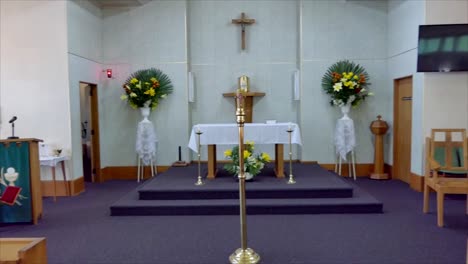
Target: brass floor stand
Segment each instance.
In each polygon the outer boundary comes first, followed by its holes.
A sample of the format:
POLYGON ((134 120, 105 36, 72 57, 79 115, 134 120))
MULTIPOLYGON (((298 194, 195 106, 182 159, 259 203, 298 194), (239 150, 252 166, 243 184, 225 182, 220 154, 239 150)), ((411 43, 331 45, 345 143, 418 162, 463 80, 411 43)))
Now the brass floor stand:
POLYGON ((291 139, 293 130, 292 127, 289 127, 287 131, 289 134, 289 179, 287 183, 288 184, 295 184, 296 182, 294 179, 294 177, 292 171, 292 146, 291 139))
MULTIPOLYGON (((238 248, 234 253, 230 255, 229 259, 231 264, 254 264, 260 262, 260 256, 252 249, 247 247, 247 233, 246 210, 245 180, 245 174, 243 169, 240 169, 239 178, 239 191, 240 213, 241 241, 241 248, 238 248)), ((237 122, 239 130, 239 168, 244 168, 244 133, 245 113, 244 106, 245 98, 243 94, 242 95, 238 89, 236 97, 237 108, 236 111, 237 122)))
POLYGON ((198 154, 197 152, 198 158, 198 179, 195 185, 199 186, 205 184, 202 182, 201 171, 201 150, 200 139, 200 135, 204 132, 201 132, 198 128, 196 132, 195 132, 197 135, 197 142, 198 154))

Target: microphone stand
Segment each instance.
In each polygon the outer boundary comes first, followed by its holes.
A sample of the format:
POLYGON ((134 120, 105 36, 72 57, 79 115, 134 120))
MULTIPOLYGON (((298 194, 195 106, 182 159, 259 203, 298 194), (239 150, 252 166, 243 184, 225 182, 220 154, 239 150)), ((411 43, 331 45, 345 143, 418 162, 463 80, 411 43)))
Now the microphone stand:
POLYGON ((12 136, 8 137, 8 139, 19 139, 19 137, 16 137, 14 134, 14 122, 11 123, 12 127, 12 136))

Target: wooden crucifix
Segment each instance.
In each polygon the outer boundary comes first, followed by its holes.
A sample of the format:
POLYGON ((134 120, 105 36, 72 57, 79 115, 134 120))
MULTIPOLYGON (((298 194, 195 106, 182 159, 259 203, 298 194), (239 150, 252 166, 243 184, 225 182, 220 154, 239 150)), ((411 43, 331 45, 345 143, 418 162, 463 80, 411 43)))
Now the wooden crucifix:
POLYGON ((245 48, 245 27, 248 25, 254 24, 255 23, 255 19, 247 19, 244 12, 241 13, 241 18, 239 19, 232 19, 232 23, 234 24, 241 25, 241 29, 242 29, 241 33, 242 39, 241 46, 243 51, 245 48))

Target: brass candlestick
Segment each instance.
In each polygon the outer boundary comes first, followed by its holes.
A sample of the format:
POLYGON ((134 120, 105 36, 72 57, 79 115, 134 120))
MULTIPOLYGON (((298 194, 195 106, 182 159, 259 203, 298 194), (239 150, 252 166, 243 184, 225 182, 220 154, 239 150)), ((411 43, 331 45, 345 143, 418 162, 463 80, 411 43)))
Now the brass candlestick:
POLYGON ((202 182, 201 171, 201 161, 200 163, 201 155, 201 149, 200 140, 200 136, 203 132, 200 131, 198 127, 197 128, 195 133, 197 134, 197 142, 198 154, 197 152, 198 158, 198 179, 195 185, 199 186, 205 184, 202 182))
POLYGON ((291 144, 292 134, 293 130, 291 125, 290 125, 287 131, 289 134, 289 179, 287 183, 288 184, 295 184, 296 182, 294 179, 292 171, 292 142, 291 144))
POLYGON ((244 124, 245 120, 244 101, 245 98, 243 94, 242 95, 238 89, 237 91, 236 99, 237 103, 236 115, 239 132, 239 170, 240 172, 238 177, 239 179, 239 190, 240 212, 241 241, 241 248, 238 248, 234 253, 230 255, 229 259, 231 264, 251 264, 258 263, 260 260, 260 256, 252 249, 247 247, 247 234, 246 211, 245 183, 244 162, 244 157, 243 153, 244 149, 244 124))

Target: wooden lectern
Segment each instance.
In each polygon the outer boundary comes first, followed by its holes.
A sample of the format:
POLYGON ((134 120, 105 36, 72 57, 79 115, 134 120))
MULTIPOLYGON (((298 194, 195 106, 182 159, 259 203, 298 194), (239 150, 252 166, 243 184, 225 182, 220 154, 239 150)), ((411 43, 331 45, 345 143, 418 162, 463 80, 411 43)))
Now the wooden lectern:
MULTIPOLYGON (((260 97, 265 95, 265 93, 261 92, 246 92, 244 93, 243 93, 245 97, 244 107, 245 113, 245 123, 252 123, 253 109, 253 97, 260 97)), ((235 91, 230 93, 223 93, 224 98, 225 97, 233 97, 235 101, 236 95, 235 91)), ((237 107, 237 101, 236 103, 236 109, 237 107)))
POLYGON ((30 223, 37 224, 40 217, 42 217, 42 199, 40 177, 40 171, 39 150, 38 143, 43 140, 31 138, 23 138, 21 139, 14 139, 0 140, 0 223, 30 223))

